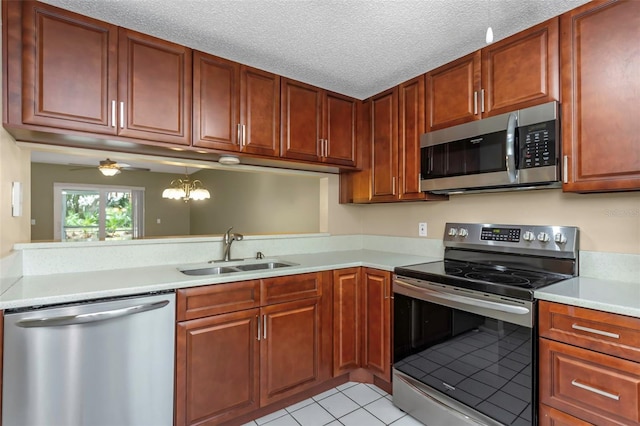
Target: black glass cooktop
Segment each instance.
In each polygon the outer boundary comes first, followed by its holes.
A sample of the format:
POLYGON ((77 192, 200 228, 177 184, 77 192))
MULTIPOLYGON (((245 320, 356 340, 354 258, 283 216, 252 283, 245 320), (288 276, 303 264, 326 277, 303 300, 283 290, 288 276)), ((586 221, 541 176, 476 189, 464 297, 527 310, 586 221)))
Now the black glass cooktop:
POLYGON ((451 285, 459 287, 528 300, 533 300, 533 290, 570 278, 571 276, 546 272, 523 270, 496 265, 489 265, 450 260, 418 264, 395 268, 394 272, 398 275, 429 281, 435 283, 451 285))

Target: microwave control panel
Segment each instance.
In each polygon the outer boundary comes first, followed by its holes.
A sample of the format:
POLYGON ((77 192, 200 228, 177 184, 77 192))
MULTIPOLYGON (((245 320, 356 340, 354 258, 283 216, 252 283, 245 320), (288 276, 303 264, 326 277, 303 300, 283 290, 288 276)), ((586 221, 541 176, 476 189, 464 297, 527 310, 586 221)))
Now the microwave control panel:
POLYGON ((519 133, 519 143, 520 149, 519 164, 519 168, 523 169, 550 166, 555 166, 557 161, 556 136, 556 121, 548 121, 546 122, 523 126, 518 129, 519 133))

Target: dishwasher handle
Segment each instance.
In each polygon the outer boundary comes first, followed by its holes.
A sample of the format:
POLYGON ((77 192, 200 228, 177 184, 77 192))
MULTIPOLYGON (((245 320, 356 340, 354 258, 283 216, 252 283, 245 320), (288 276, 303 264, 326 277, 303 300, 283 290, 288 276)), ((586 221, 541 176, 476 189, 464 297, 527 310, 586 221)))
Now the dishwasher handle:
POLYGON ((105 311, 94 312, 83 314, 64 316, 36 318, 28 318, 15 322, 18 327, 26 328, 49 327, 73 325, 90 323, 108 320, 149 311, 159 309, 169 304, 169 300, 164 300, 156 302, 138 305, 122 308, 105 311))

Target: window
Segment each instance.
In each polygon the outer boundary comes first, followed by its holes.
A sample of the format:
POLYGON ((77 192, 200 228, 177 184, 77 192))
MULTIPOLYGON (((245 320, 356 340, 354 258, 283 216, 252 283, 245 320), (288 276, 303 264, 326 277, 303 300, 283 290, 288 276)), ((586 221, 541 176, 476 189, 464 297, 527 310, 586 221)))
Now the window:
POLYGON ((143 237, 144 188, 54 183, 54 239, 62 241, 99 241, 128 240, 143 237))

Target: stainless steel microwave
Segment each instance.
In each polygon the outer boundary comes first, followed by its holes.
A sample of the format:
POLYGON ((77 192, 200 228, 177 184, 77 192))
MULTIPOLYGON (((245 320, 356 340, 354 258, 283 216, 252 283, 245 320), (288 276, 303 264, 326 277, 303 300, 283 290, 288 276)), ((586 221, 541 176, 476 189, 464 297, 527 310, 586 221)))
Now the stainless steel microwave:
POLYGON ((560 150, 558 102, 548 103, 420 135, 421 166, 421 190, 436 193, 453 193, 561 187, 561 179, 560 150))

